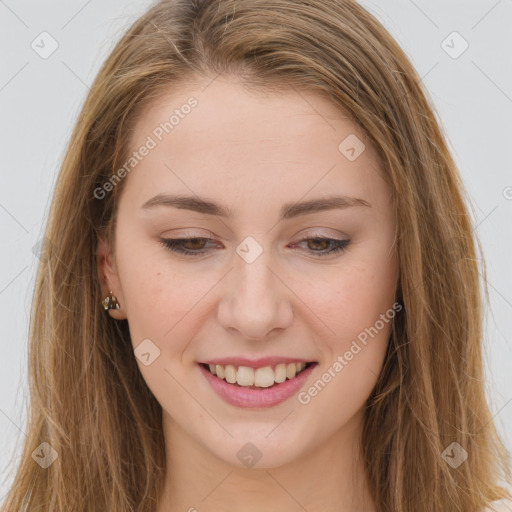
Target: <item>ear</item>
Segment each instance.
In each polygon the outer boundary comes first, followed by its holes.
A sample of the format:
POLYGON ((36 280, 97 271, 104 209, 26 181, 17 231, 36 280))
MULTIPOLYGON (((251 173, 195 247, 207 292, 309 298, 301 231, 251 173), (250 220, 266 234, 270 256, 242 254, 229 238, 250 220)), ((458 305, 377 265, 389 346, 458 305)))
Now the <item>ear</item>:
POLYGON ((103 300, 107 296, 111 289, 118 302, 121 309, 114 309, 108 310, 109 315, 116 320, 122 320, 127 318, 125 312, 126 311, 124 307, 125 303, 121 285, 115 262, 109 245, 102 237, 98 237, 97 254, 97 263, 98 277, 102 295, 99 301, 103 300))

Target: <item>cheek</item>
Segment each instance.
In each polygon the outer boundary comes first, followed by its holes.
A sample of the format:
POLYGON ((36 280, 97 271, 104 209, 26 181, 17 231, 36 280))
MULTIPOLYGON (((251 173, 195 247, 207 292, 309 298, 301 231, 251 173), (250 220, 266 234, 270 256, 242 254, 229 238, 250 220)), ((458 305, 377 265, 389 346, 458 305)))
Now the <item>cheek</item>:
POLYGON ((147 241, 137 240, 137 243, 132 243, 131 238, 120 229, 118 245, 119 249, 118 270, 122 286, 123 298, 133 344, 135 347, 144 339, 148 338, 154 340, 161 349, 162 341, 167 338, 177 321, 186 314, 188 301, 185 295, 193 293, 193 283, 186 276, 177 272, 166 258, 165 250, 156 241, 147 241))
POLYGON ((135 250, 130 256, 129 261, 125 261, 123 280, 123 289, 127 302, 127 315, 131 340, 139 368, 144 380, 162 406, 167 410, 177 414, 187 406, 188 395, 184 393, 179 383, 184 381, 187 377, 183 362, 183 356, 197 329, 196 307, 200 307, 199 300, 211 286, 199 279, 194 279, 193 274, 176 272, 168 261, 162 261, 162 256, 146 254, 142 259, 135 250), (137 354, 150 353, 149 362, 137 354))
POLYGON ((394 316, 400 313, 394 301, 395 294, 396 262, 394 256, 387 261, 376 252, 371 255, 372 260, 365 260, 361 257, 358 264, 347 261, 345 266, 338 271, 331 273, 329 280, 311 282, 299 292, 301 297, 308 297, 304 302, 315 315, 309 314, 317 340, 316 345, 323 348, 325 358, 323 362, 323 367, 314 387, 306 391, 302 403, 315 402, 314 407, 326 407, 338 424, 346 420, 362 406, 374 387, 383 364, 394 316), (341 408, 331 408, 332 404, 338 404, 341 408))
POLYGON ((314 331, 317 335, 317 345, 323 349, 324 360, 315 381, 299 395, 299 402, 310 410, 321 411, 327 427, 333 429, 348 422, 365 403, 376 383, 383 364, 394 317, 397 313, 393 306, 393 280, 369 271, 353 269, 331 282, 329 288, 310 290, 308 305, 316 315, 314 331))
POLYGON ((195 304, 204 292, 204 284, 190 276, 172 272, 169 265, 163 266, 154 261, 146 260, 146 262, 137 266, 130 277, 125 280, 126 284, 122 289, 127 298, 127 314, 134 344, 141 338, 155 338, 163 351, 166 345, 171 345, 175 351, 180 349, 180 340, 186 341, 186 333, 182 331, 187 327, 195 304))
POLYGON ((304 302, 322 324, 322 333, 329 335, 331 347, 341 350, 361 333, 378 323, 378 329, 386 329, 379 320, 393 305, 395 290, 395 281, 394 266, 391 261, 388 268, 380 267, 379 273, 374 270, 380 266, 347 266, 331 273, 328 280, 315 281, 309 281, 307 287, 297 281, 298 295, 304 298, 304 302))

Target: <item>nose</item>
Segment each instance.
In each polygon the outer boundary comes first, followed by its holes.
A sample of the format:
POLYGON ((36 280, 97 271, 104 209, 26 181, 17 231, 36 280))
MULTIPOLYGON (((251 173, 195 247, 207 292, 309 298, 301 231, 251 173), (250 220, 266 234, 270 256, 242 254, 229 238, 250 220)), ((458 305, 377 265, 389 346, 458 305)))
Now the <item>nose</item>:
POLYGON ((224 328, 240 337, 253 340, 264 340, 287 328, 293 320, 292 291, 285 285, 286 279, 272 268, 272 263, 268 256, 268 252, 264 251, 255 261, 248 263, 242 258, 235 254, 234 261, 234 268, 225 280, 223 294, 218 307, 217 320, 224 328))

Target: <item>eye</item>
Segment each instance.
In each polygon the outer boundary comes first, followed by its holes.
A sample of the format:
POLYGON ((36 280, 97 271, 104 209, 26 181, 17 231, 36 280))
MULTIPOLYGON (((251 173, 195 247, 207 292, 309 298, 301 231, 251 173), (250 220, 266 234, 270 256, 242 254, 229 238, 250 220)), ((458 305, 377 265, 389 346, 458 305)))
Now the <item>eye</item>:
POLYGON ((204 250, 204 242, 212 241, 213 239, 201 237, 191 237, 189 238, 164 239, 160 239, 160 242, 168 249, 179 254, 195 256, 202 255, 210 252, 212 249, 204 250), (183 247, 186 243, 189 247, 183 247))
POLYGON ((343 240, 337 239, 321 236, 313 236, 315 237, 306 238, 302 239, 299 243, 307 242, 307 246, 315 248, 308 252, 311 252, 317 256, 322 257, 340 253, 344 252, 346 248, 349 244, 351 240, 343 240))
MULTIPOLYGON (((212 251, 212 248, 204 248, 208 242, 214 242, 212 238, 198 237, 189 237, 187 238, 180 238, 170 239, 162 238, 160 241, 164 247, 173 252, 188 256, 202 256, 212 251)), ((307 242, 308 246, 314 248, 306 251, 320 257, 327 256, 343 252, 349 244, 351 240, 343 240, 314 235, 314 237, 304 238, 292 246, 307 242)))

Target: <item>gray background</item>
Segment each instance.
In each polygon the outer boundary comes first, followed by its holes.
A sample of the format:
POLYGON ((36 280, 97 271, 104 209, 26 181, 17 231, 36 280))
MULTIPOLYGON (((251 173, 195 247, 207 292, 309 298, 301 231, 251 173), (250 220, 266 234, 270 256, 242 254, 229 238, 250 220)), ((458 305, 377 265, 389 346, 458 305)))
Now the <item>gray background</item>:
MULTIPOLYGON (((1 165, 0 182, 0 347, 0 477, 6 479, 0 486, 0 502, 12 480, 13 470, 8 461, 12 453, 17 453, 15 438, 22 440, 28 395, 26 382, 28 318, 37 260, 33 247, 40 239, 51 195, 67 141, 88 88, 103 61, 128 25, 151 3, 147 0, 127 1, 72 0, 43 2, 16 0, 0 0, 0 43, 1 47, 0 86, 1 131, 0 136, 1 165), (44 30, 51 34, 59 46, 52 55, 43 60, 30 46, 44 30)), ((470 195, 475 231, 482 242, 488 267, 489 302, 486 316, 485 361, 489 401, 499 430, 508 446, 512 450, 512 271, 512 168, 510 150, 512 146, 512 0, 449 1, 415 0, 363 0, 363 4, 388 28, 411 59, 427 88, 470 195), (463 41, 451 35, 456 30, 469 45, 468 49, 456 58, 451 57, 463 49, 463 41)))

